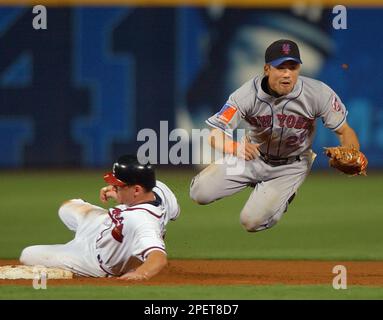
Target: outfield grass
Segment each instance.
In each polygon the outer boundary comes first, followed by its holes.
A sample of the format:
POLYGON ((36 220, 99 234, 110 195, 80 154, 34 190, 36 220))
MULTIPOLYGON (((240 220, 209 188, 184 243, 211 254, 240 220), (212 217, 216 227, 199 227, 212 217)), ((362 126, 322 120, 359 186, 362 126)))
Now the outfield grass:
POLYGON ((178 286, 174 287, 162 286, 143 286, 109 287, 79 286, 73 287, 67 286, 53 287, 48 284, 47 289, 34 290, 32 286, 8 286, 0 287, 0 299, 42 299, 46 300, 51 299, 111 299, 116 300, 120 299, 137 300, 234 300, 261 300, 282 299, 287 300, 296 299, 303 300, 332 299, 336 300, 359 299, 382 299, 383 295, 383 288, 379 287, 373 287, 351 286, 346 289, 334 290, 331 285, 310 285, 290 286, 284 285, 262 286, 178 286))
MULTIPOLYGON (((187 171, 160 171, 158 177, 169 185, 178 197, 182 210, 179 220, 169 224, 166 241, 170 258, 259 259, 308 259, 331 260, 383 260, 383 243, 382 230, 383 220, 382 173, 372 173, 367 177, 348 178, 335 173, 329 174, 312 173, 304 184, 282 220, 272 229, 255 234, 244 232, 239 223, 239 213, 249 194, 251 189, 207 206, 198 206, 189 199, 189 183, 195 172, 187 171)), ((35 244, 47 244, 64 243, 71 239, 72 233, 66 229, 57 216, 57 209, 62 201, 72 198, 80 198, 98 204, 98 189, 103 186, 102 172, 73 171, 63 172, 45 171, 41 172, 1 172, 0 198, 0 259, 17 258, 24 247, 35 244)), ((346 290, 335 290, 329 286, 221 286, 133 287, 50 287, 46 290, 35 290, 31 287, 9 286, 0 287, 0 299, 241 299, 383 299, 383 288, 353 286, 346 290)))
MULTIPOLYGON (((200 206, 189 200, 188 189, 193 172, 159 172, 159 178, 167 183, 177 194, 182 210, 179 220, 168 225, 167 244, 170 258, 267 259, 375 260, 383 260, 383 238, 381 234, 383 219, 382 174, 372 174, 367 177, 348 178, 337 174, 331 175, 311 174, 300 190, 289 210, 278 224, 269 230, 258 233, 246 233, 239 224, 239 213, 251 190, 246 190, 241 193, 206 206, 200 206)), ((100 172, 78 172, 0 173, 1 181, 5 182, 0 185, 0 258, 17 258, 23 247, 34 244, 47 243, 63 243, 71 239, 72 235, 58 219, 57 210, 61 202, 70 198, 82 198, 98 204, 98 190, 103 185, 100 172)))
POLYGON ((180 200, 184 207, 182 219, 178 224, 170 225, 169 230, 169 250, 174 257, 191 258, 234 258, 279 259, 312 259, 379 260, 383 259, 383 239, 381 231, 383 224, 383 208, 382 187, 383 175, 371 175, 366 178, 360 177, 353 179, 338 175, 316 175, 310 176, 300 190, 289 210, 278 224, 269 230, 254 234, 245 232, 239 224, 239 213, 251 190, 247 190, 240 194, 219 201, 207 206, 199 206, 190 202, 187 189, 180 192, 180 200))

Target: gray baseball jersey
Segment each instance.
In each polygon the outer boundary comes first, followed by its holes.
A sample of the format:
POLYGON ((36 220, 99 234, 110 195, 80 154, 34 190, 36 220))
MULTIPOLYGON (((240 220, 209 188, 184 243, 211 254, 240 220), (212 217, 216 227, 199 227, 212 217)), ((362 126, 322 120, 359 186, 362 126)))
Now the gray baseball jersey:
POLYGON ((310 149, 313 143, 315 128, 315 118, 321 118, 325 126, 333 131, 339 128, 346 122, 347 110, 339 97, 332 89, 322 82, 311 78, 300 76, 292 92, 287 95, 277 98, 266 93, 262 88, 262 81, 265 77, 259 76, 248 81, 233 93, 221 110, 206 121, 209 126, 222 129, 228 136, 233 136, 233 130, 237 128, 243 119, 250 129, 249 136, 253 143, 262 143, 259 151, 273 156, 284 157, 299 155, 310 149))
POLYGON ((308 175, 315 157, 311 149, 315 130, 315 119, 321 118, 325 126, 334 131, 345 123, 347 112, 344 105, 334 91, 322 82, 305 77, 299 77, 291 93, 277 98, 268 94, 263 90, 265 77, 260 76, 250 80, 232 94, 221 110, 206 121, 210 126, 222 129, 228 136, 233 136, 233 130, 237 128, 244 122, 250 130, 247 134, 253 143, 261 143, 260 151, 271 156, 282 158, 292 157, 293 163, 282 165, 269 165, 260 158, 243 162, 241 174, 232 175, 228 169, 238 158, 231 155, 226 155, 221 163, 213 163, 193 178, 190 189, 190 195, 193 200, 201 204, 207 204, 236 193, 251 185, 255 187, 240 214, 241 224, 249 231, 260 231, 270 228, 277 223, 287 209, 298 189, 308 175))

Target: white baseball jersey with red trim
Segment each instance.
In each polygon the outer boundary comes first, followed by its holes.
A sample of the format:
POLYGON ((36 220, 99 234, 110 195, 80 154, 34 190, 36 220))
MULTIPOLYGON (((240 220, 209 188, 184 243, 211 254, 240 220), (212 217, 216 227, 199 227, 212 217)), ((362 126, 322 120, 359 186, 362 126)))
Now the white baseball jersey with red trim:
POLYGON ((174 193, 163 183, 157 180, 156 187, 152 189, 156 196, 156 200, 132 206, 120 205, 108 210, 91 204, 79 199, 73 199, 59 208, 59 217, 69 229, 76 232, 74 239, 65 244, 31 246, 24 249, 19 260, 24 264, 63 268, 84 276, 102 277, 108 275, 119 276, 137 266, 137 260, 144 262, 149 253, 156 249, 166 253, 164 244, 165 227, 170 220, 175 220, 179 215, 180 209, 174 193))
POLYGON ((138 204, 134 206, 120 205, 108 210, 108 217, 106 217, 97 240, 96 241, 96 252, 98 260, 102 269, 109 274, 114 275, 119 275, 128 271, 129 267, 129 257, 134 257, 143 262, 151 251, 155 250, 159 250, 166 253, 164 240, 164 236, 166 231, 165 227, 169 220, 173 220, 177 218, 180 210, 175 197, 168 187, 160 181, 156 181, 156 186, 153 190, 157 199, 151 203, 138 204))
POLYGON ((147 255, 154 250, 159 250, 165 252, 165 246, 162 235, 161 221, 165 214, 163 206, 156 206, 149 204, 143 204, 130 207, 122 205, 109 209, 108 213, 109 217, 105 219, 103 229, 100 233, 99 237, 96 241, 96 251, 100 266, 103 270, 109 274, 116 275, 122 274, 129 260, 128 257, 135 257, 144 262, 147 255))

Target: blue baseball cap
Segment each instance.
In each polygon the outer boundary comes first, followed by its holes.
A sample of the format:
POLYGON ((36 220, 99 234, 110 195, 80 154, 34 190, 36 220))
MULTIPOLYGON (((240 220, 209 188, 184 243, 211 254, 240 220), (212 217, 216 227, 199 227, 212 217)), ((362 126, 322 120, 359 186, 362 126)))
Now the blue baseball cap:
POLYGON ((294 61, 300 64, 303 64, 300 58, 300 54, 298 46, 294 41, 289 40, 285 39, 281 39, 272 43, 266 50, 265 55, 265 63, 276 67, 286 61, 294 61))

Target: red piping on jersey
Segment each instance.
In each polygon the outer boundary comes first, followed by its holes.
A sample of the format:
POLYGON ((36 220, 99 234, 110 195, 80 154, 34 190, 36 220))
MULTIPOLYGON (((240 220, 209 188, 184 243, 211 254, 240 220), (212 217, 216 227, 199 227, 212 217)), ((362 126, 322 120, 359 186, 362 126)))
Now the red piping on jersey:
POLYGON ((144 251, 139 254, 142 258, 143 260, 144 258, 144 257, 147 251, 151 250, 152 249, 159 249, 165 253, 167 252, 162 248, 160 247, 150 247, 144 250, 144 251))
POLYGON ((99 253, 97 256, 98 263, 99 261, 99 266, 103 271, 109 275, 113 276, 115 275, 111 273, 104 269, 104 267, 102 265, 103 261, 102 261, 99 253))
POLYGON ((107 274, 111 276, 115 276, 115 275, 111 273, 104 269, 102 265, 100 264, 99 263, 99 267, 107 274))
POLYGON ((128 208, 123 210, 122 209, 122 213, 124 211, 142 210, 146 211, 150 214, 154 216, 159 219, 160 217, 161 219, 162 215, 158 215, 151 211, 145 208, 128 208))
POLYGON ((108 227, 102 231, 101 232, 99 237, 96 241, 96 243, 102 239, 103 237, 103 233, 108 230, 112 228, 114 224, 112 223, 110 227, 108 227))

